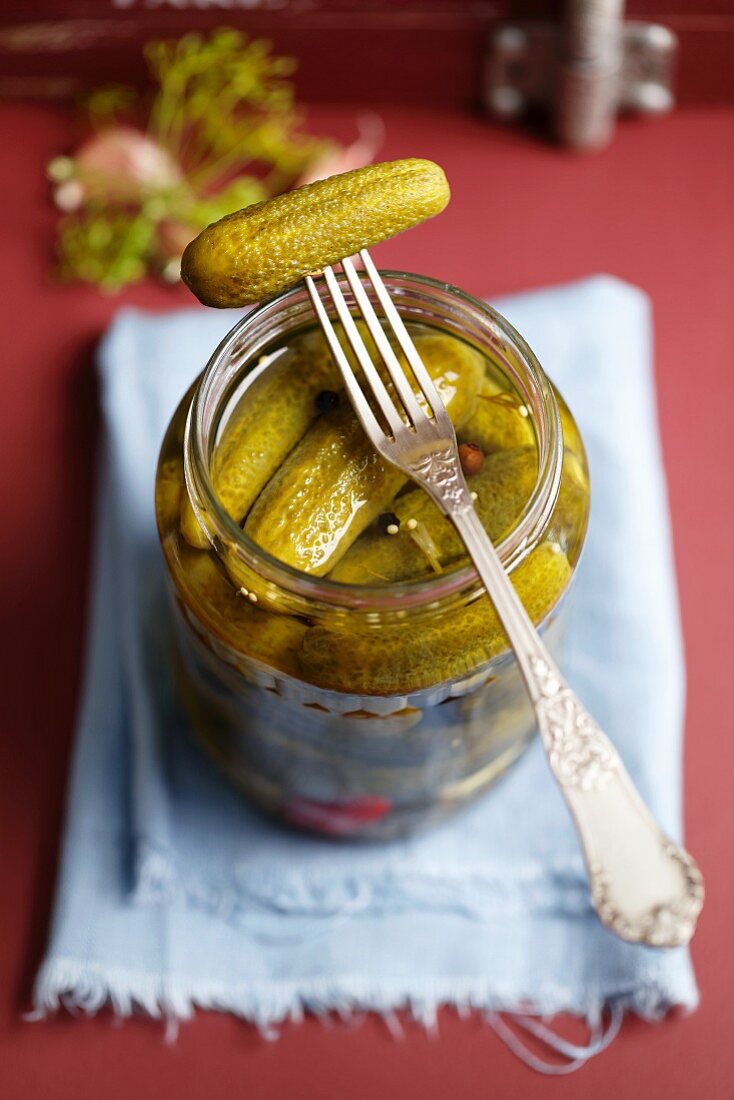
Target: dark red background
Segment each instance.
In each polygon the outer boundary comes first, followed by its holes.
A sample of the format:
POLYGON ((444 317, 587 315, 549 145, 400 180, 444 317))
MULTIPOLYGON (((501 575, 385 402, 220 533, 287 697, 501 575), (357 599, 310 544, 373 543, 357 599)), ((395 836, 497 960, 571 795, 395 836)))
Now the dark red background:
MULTIPOLYGON (((486 41, 500 23, 539 21, 559 24, 563 14, 564 0, 31 0, 4 0, 0 8, 0 95, 65 96, 91 83, 141 81, 145 75, 139 47, 152 37, 169 37, 233 24, 274 41, 277 51, 299 58, 299 90, 306 99, 338 98, 342 101, 394 102, 457 107, 473 106, 478 101, 486 41)), ((681 47, 677 65, 676 94, 680 104, 717 104, 734 102, 734 0, 629 0, 624 6, 628 20, 661 22, 676 33, 681 47)))
MULTIPOLYGON (((442 218, 378 250, 381 263, 442 276, 484 297, 607 270, 648 290, 655 308, 660 416, 671 498, 689 674, 685 785, 687 838, 707 877, 708 900, 693 949, 703 1000, 698 1014, 655 1026, 629 1020, 613 1048, 569 1080, 543 1080, 518 1063, 486 1026, 443 1012, 437 1042, 412 1027, 401 1045, 392 1041, 379 1021, 369 1021, 356 1031, 328 1030, 316 1022, 286 1027, 278 1045, 265 1044, 252 1029, 230 1018, 202 1012, 168 1048, 159 1024, 138 1020, 117 1025, 107 1013, 90 1022, 63 1017, 32 1025, 19 1020, 43 948, 51 898, 82 648, 97 414, 93 366, 94 344, 113 312, 124 302, 164 309, 189 304, 186 294, 148 285, 111 299, 87 288, 55 285, 50 260, 55 218, 44 181, 43 164, 71 141, 70 116, 46 107, 0 105, 0 309, 2 313, 3 528, 0 577, 5 639, 0 819, 4 849, 0 897, 0 1096, 11 1098, 157 1098, 161 1096, 230 1096, 432 1100, 452 1096, 636 1098, 666 1096, 729 1100, 734 1094, 734 972, 731 779, 734 760, 730 697, 734 649, 731 630, 734 589, 734 434, 731 423, 734 388, 734 109, 687 110, 655 123, 625 122, 611 150, 582 159, 465 115, 386 107, 386 158, 420 154, 440 160, 453 184, 454 202, 442 218)), ((321 107, 312 116, 316 129, 350 138, 353 109, 321 107)))

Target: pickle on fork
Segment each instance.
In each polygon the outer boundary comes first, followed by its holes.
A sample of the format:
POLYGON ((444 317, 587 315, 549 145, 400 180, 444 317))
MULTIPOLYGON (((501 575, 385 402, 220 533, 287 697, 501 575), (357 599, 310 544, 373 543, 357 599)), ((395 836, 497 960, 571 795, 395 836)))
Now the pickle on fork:
MULTIPOLYGON (((290 566, 315 575, 327 574, 362 532, 379 515, 408 480, 404 473, 379 457, 347 402, 319 418, 281 465, 254 504, 245 524, 245 531, 259 546, 290 566)), ((483 371, 483 358, 469 347, 441 334, 416 335, 415 343, 455 423, 460 424, 471 414, 483 371)))
POLYGON ((206 228, 184 251, 181 272, 183 280, 203 304, 220 308, 243 306, 271 296, 291 286, 310 273, 396 235, 441 212, 449 201, 450 191, 442 168, 430 161, 414 158, 368 166, 321 180, 230 214, 206 228))

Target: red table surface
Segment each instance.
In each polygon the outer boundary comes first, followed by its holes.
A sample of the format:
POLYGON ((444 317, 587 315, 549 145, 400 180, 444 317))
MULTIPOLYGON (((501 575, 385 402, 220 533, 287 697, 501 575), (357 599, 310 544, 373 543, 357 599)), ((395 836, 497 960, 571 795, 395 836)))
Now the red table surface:
MULTIPOLYGON (((384 159, 412 154, 434 158, 446 168, 455 195, 446 215, 375 251, 381 264, 441 276, 485 297, 609 271, 644 288, 653 298, 661 430, 669 482, 689 677, 685 777, 687 842, 706 875, 708 899, 692 951, 703 998, 698 1013, 653 1025, 630 1019, 612 1048, 571 1078, 543 1079, 519 1063, 486 1025, 442 1011, 437 1041, 412 1025, 398 1044, 374 1018, 355 1030, 327 1029, 317 1021, 287 1026, 275 1045, 231 1017, 203 1012, 167 1047, 159 1024, 138 1019, 118 1025, 108 1012, 88 1021, 63 1016, 32 1025, 20 1019, 44 945, 52 895, 83 644, 96 435, 99 422, 93 371, 94 345, 116 308, 131 303, 162 309, 189 305, 188 294, 147 284, 115 299, 85 287, 56 285, 50 267, 54 222, 43 171, 47 159, 68 147, 74 131, 67 114, 42 107, 0 105, 0 162, 3 455, 2 603, 5 640, 0 820, 4 849, 0 898, 0 1095, 7 1097, 142 1098, 163 1096, 352 1098, 549 1097, 734 1097, 734 939, 731 922, 734 900, 730 844, 733 831, 731 681, 734 664, 734 507, 734 368, 734 110, 686 111, 656 122, 626 122, 608 151, 583 159, 475 118, 389 107, 384 159)), ((319 106, 310 115, 315 128, 345 139, 352 135, 353 109, 319 106)))

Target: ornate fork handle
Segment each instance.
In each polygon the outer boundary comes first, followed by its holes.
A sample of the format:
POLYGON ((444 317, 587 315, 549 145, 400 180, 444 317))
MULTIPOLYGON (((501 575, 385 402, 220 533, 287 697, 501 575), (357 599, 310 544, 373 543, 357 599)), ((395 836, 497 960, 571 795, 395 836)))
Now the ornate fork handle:
POLYGON ((665 948, 689 942, 704 901, 703 879, 690 855, 666 836, 641 799, 615 748, 565 682, 527 614, 475 512, 454 449, 450 449, 429 455, 412 465, 412 471, 457 528, 503 624, 514 651, 536 713, 541 738, 553 772, 574 820, 588 869, 592 902, 601 920, 623 939, 665 948))
POLYGON ((636 791, 615 749, 566 684, 533 626, 475 512, 459 462, 454 430, 435 386, 367 250, 361 251, 367 279, 407 360, 425 403, 422 408, 350 259, 340 261, 357 307, 373 338, 395 391, 389 392, 359 332, 331 266, 322 271, 328 292, 362 372, 362 380, 379 409, 384 423, 380 423, 335 332, 312 275, 305 282, 318 319, 343 378, 349 397, 365 432, 381 455, 423 485, 457 528, 505 628, 532 701, 551 768, 570 809, 580 839, 589 874, 592 901, 601 920, 623 939, 658 946, 676 946, 689 942, 703 903, 703 881, 691 857, 665 836, 636 791))

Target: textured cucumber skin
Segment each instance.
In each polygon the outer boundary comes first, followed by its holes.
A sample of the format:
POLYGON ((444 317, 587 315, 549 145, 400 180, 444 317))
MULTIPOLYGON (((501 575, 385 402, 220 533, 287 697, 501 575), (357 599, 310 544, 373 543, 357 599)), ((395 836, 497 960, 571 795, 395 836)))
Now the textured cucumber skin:
POLYGON ((238 211, 210 225, 189 244, 183 254, 181 272, 183 281, 203 304, 219 308, 238 307, 260 301, 296 284, 306 275, 400 233, 441 212, 450 200, 450 190, 442 169, 431 161, 414 158, 372 165, 322 180, 238 211))
MULTIPOLYGON (((399 496, 390 506, 400 522, 398 535, 388 535, 374 526, 359 538, 329 574, 329 579, 348 584, 385 584, 431 576, 435 570, 408 526, 408 521, 414 519, 428 535, 437 552, 441 568, 455 567, 460 560, 466 558, 466 550, 455 528, 422 489, 416 488, 399 496)), ((467 479, 470 490, 477 493, 475 507, 482 524, 492 540, 497 543, 514 527, 535 486, 537 475, 537 453, 533 447, 522 446, 488 455, 481 471, 467 479)), ((574 529, 586 513, 586 489, 568 462, 560 488, 559 495, 549 526, 549 531, 574 529)))
MULTIPOLYGON (((398 498, 390 506, 400 522, 399 534, 387 536, 382 530, 370 529, 349 550, 329 575, 331 580, 354 584, 389 583, 418 578, 432 574, 432 568, 407 524, 412 518, 427 532, 435 547, 442 567, 450 565, 466 554, 463 543, 455 528, 422 489, 416 487, 398 498)), ((481 521, 493 540, 497 540, 511 528, 531 493, 537 476, 537 455, 533 448, 522 447, 488 456, 481 471, 467 479, 469 488, 478 494, 475 506, 481 521)))
MULTIPOLYGON (((388 695, 414 691, 462 676, 476 669, 507 648, 508 642, 494 607, 486 596, 482 596, 473 603, 442 617, 418 624, 383 626, 372 632, 338 631, 317 625, 305 633, 300 650, 300 664, 303 677, 328 689, 370 695, 388 695)), ((570 581, 572 569, 564 553, 552 544, 544 543, 535 549, 512 574, 511 579, 531 619, 537 624, 551 611, 570 581)))
POLYGON ((197 609, 197 613, 207 627, 224 643, 283 670, 293 669, 298 666, 300 646, 307 628, 291 617, 267 612, 251 604, 233 585, 210 553, 202 553, 183 545, 178 552, 181 569, 180 576, 180 587, 187 602, 197 609))
MULTIPOLYGON (((317 416, 316 395, 324 389, 339 391, 342 385, 340 373, 321 333, 315 331, 298 335, 279 359, 254 381, 230 418, 212 459, 211 475, 214 492, 234 522, 241 523, 258 495, 317 416)), ((190 545, 201 548, 209 545, 188 498, 185 494, 181 509, 181 530, 190 545)))

